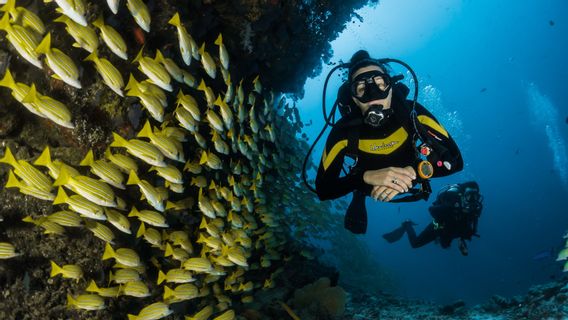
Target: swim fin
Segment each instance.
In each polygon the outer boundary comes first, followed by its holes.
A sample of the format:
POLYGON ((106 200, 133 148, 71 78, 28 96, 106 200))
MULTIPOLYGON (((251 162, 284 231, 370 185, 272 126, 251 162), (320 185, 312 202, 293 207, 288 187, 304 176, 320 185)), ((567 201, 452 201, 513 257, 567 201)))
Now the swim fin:
POLYGON ((355 234, 365 234, 367 227, 367 213, 365 203, 365 194, 357 190, 353 192, 353 197, 351 202, 346 212, 344 220, 344 227, 348 230, 355 234))
POLYGON ((401 226, 392 231, 388 233, 383 234, 382 236, 387 242, 392 243, 393 243, 401 239, 401 238, 405 233, 407 229, 406 225, 402 224, 401 226))

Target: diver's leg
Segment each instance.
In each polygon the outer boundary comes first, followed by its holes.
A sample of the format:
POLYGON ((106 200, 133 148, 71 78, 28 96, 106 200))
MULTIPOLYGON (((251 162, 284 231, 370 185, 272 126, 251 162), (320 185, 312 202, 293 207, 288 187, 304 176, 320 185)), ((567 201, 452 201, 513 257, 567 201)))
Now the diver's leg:
POLYGON ((408 236, 409 241, 413 249, 414 248, 418 248, 423 246, 435 240, 438 232, 434 229, 434 225, 431 223, 417 236, 414 229, 412 225, 408 224, 406 229, 408 236))

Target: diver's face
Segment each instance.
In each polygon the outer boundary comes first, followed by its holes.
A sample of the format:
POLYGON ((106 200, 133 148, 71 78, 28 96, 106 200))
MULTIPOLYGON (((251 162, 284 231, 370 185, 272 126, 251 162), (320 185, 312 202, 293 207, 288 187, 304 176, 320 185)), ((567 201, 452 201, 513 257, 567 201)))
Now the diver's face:
MULTIPOLYGON (((369 101, 364 103, 352 95, 352 99, 354 102, 360 109, 363 115, 368 110, 371 105, 382 105, 384 109, 388 109, 391 107, 392 95, 392 88, 388 88, 389 92, 387 97, 383 99, 378 99, 369 101)), ((378 66, 374 65, 370 65, 361 68, 355 71, 350 80, 352 81, 360 75, 364 73, 376 71, 383 73, 386 73, 378 66)), ((378 86, 383 84, 377 83, 378 86)))

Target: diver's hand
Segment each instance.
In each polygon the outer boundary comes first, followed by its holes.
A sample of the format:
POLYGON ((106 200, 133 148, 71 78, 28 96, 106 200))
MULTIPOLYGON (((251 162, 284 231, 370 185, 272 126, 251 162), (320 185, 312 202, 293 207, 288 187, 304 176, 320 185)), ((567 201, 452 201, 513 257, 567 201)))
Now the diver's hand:
POLYGON ((412 186, 412 181, 416 179, 416 173, 411 166, 408 166, 403 168, 397 167, 391 167, 374 170, 365 171, 363 178, 364 178, 365 183, 372 185, 376 187, 384 186, 402 193, 407 192, 412 186))
POLYGON ((391 188, 383 186, 374 186, 371 192, 371 197, 375 200, 383 201, 384 202, 388 202, 394 198, 394 197, 400 193, 400 192, 391 188))

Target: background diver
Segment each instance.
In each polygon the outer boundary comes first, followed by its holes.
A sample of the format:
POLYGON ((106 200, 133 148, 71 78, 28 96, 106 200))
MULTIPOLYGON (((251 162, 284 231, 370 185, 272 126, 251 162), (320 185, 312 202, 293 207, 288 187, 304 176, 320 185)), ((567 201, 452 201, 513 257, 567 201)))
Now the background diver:
POLYGON ((447 176, 463 169, 463 160, 458 147, 450 135, 431 113, 416 101, 418 92, 416 76, 410 67, 396 59, 371 59, 367 51, 361 50, 353 55, 349 63, 340 66, 349 68, 347 79, 339 89, 336 105, 340 108, 343 117, 334 124, 329 123, 331 116, 325 115, 327 124, 322 131, 329 125, 333 127, 328 137, 317 173, 315 190, 320 200, 335 199, 353 191, 353 198, 345 217, 345 227, 353 233, 366 233, 367 217, 365 205, 365 197, 370 196, 379 201, 415 201, 428 198, 430 190, 427 178, 447 176), (408 88, 399 82, 403 77, 397 76, 391 77, 385 64, 389 62, 397 62, 407 67, 414 77, 415 86, 414 100, 407 100, 408 88), (355 163, 345 175, 341 174, 347 156, 354 159, 355 163), (406 196, 392 200, 394 197, 402 194, 406 196))
POLYGON ((443 248, 448 248, 453 239, 459 238, 459 249, 463 256, 468 255, 468 250, 465 240, 471 240, 472 236, 478 236, 477 231, 478 220, 482 210, 482 204, 483 198, 480 194, 479 187, 476 182, 471 181, 463 183, 447 186, 439 192, 438 196, 429 209, 430 213, 434 220, 417 236, 413 227, 414 223, 409 220, 403 222, 401 226, 393 231, 383 235, 384 239, 391 243, 398 241, 406 232, 412 248, 419 248, 437 239, 443 248))

